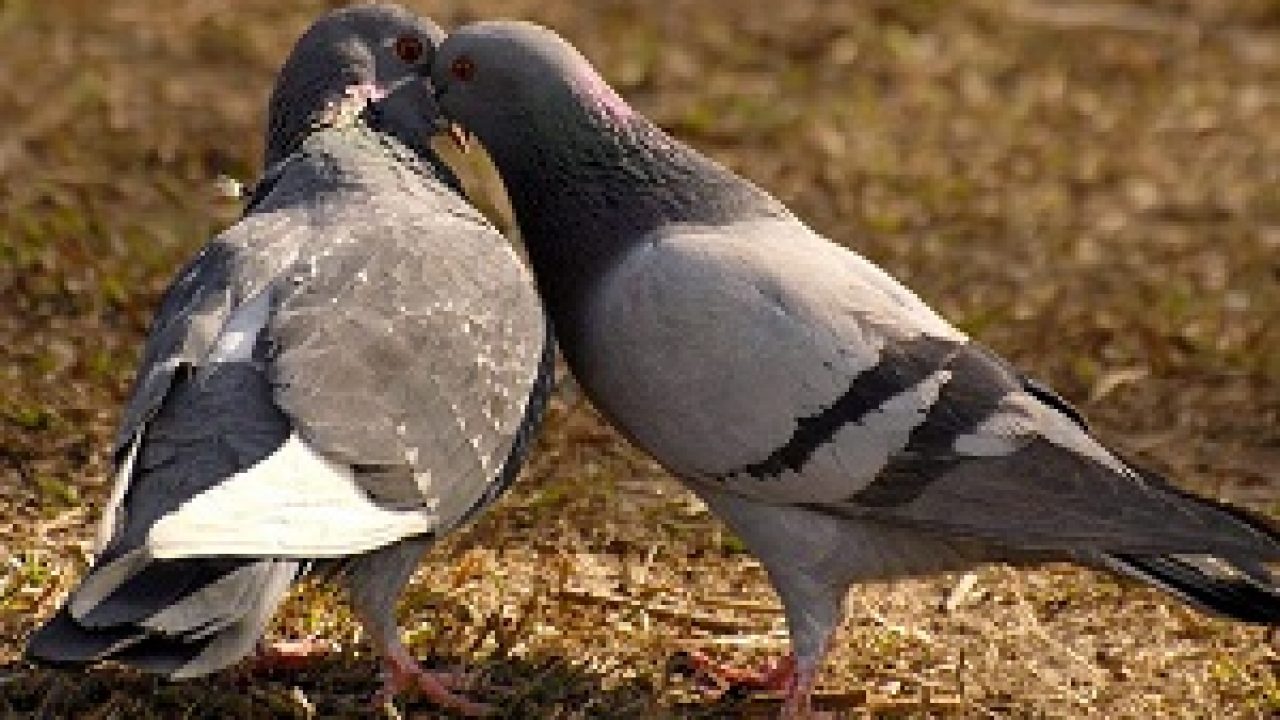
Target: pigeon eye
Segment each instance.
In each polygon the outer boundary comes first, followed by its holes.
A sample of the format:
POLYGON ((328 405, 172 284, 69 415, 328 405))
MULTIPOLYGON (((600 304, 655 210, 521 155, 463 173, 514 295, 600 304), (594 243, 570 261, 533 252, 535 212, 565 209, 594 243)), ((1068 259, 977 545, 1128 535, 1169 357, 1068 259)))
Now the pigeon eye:
POLYGON ((476 71, 476 66, 469 56, 463 55, 456 58, 452 63, 450 67, 450 73, 457 79, 464 82, 470 81, 474 78, 476 71))
POLYGON ((412 36, 401 36, 395 40, 393 48, 396 55, 402 60, 407 63, 415 63, 422 58, 424 47, 422 42, 419 38, 412 36))

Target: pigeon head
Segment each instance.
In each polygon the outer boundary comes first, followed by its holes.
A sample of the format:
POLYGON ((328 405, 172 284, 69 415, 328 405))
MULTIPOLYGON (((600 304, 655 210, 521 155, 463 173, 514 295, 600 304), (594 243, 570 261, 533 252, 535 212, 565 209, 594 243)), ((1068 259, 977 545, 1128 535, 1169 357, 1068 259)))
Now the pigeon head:
POLYGON ((396 5, 361 5, 331 11, 315 21, 294 46, 279 75, 270 100, 264 165, 269 166, 285 157, 297 147, 317 119, 323 112, 349 98, 376 103, 381 130, 391 133, 408 146, 423 151, 429 138, 438 129, 438 112, 428 76, 436 50, 445 34, 437 25, 396 5))
POLYGON ((439 47, 431 74, 442 114, 480 139, 501 174, 545 299, 564 341, 582 310, 592 284, 619 258, 665 225, 676 223, 724 223, 783 211, 775 201, 751 184, 670 136, 627 104, 573 46, 548 29, 525 22, 491 21, 459 27, 439 47))
POLYGON ((549 29, 531 23, 515 21, 490 21, 464 26, 448 37, 438 50, 431 76, 443 112, 479 138, 491 152, 501 152, 502 145, 523 143, 533 134, 550 138, 559 137, 577 126, 627 125, 637 117, 629 106, 599 75, 587 59, 575 48, 549 29))

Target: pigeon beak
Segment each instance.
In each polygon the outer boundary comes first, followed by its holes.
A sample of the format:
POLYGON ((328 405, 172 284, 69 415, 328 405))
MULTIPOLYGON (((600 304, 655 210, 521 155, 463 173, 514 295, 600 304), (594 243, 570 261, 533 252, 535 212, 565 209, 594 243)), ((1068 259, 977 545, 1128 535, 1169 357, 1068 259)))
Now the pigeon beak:
POLYGON ((435 127, 435 134, 447 134, 459 151, 465 154, 470 150, 471 133, 464 128, 459 124, 443 117, 437 117, 435 127))
POLYGON ((449 122, 446 127, 446 132, 455 145, 461 153, 465 154, 470 150, 471 136, 470 132, 457 123, 449 122))

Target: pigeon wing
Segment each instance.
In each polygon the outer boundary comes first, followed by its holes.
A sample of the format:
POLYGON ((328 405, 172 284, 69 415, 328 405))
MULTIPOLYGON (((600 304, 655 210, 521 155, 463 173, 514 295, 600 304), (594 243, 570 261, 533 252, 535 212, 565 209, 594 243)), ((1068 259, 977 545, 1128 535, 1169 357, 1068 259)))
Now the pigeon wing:
POLYGON ((1098 442, 1066 403, 945 323, 910 292, 868 262, 820 237, 792 219, 747 222, 716 228, 677 227, 638 246, 601 284, 590 317, 593 337, 609 337, 609 342, 585 345, 581 367, 604 411, 678 474, 700 485, 761 502, 887 522, 998 545, 1076 552, 1100 549, 1157 552, 1277 553, 1275 543, 1230 512, 1185 497, 1167 484, 1131 467, 1098 442))
POLYGON ((364 552, 408 536, 452 527, 509 483, 548 389, 550 347, 546 325, 529 276, 505 240, 459 197, 415 176, 388 191, 349 201, 297 202, 314 194, 302 172, 284 173, 259 211, 213 242, 177 280, 162 305, 122 434, 121 469, 102 527, 102 539, 126 535, 151 558, 210 556, 334 557, 364 552), (185 433, 204 433, 207 442, 235 447, 266 425, 280 438, 223 474, 181 469, 193 454, 155 423, 183 371, 207 394, 211 379, 236 367, 245 375, 236 391, 249 397, 218 411, 238 422, 193 424, 185 433), (130 460, 178 464, 166 486, 135 491, 130 460), (120 509, 126 505, 133 531, 121 532, 120 509), (169 498, 160 510, 143 508, 158 497, 169 498))
POLYGON ((453 527, 490 493, 490 485, 511 479, 506 466, 519 461, 514 449, 540 411, 550 377, 548 328, 529 275, 507 242, 458 198, 452 212, 432 212, 425 198, 406 202, 375 202, 371 207, 338 209, 331 223, 345 231, 297 260, 295 275, 304 279, 281 290, 270 322, 271 370, 276 402, 294 421, 299 435, 326 457, 356 469, 363 491, 388 507, 420 507, 437 515, 440 528, 453 527))

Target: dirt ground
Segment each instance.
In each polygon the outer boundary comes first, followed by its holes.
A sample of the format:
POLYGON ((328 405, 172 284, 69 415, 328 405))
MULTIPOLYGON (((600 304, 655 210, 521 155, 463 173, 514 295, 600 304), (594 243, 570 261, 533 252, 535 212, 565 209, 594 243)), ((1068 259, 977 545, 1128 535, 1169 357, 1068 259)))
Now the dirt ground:
MULTIPOLYGON (((1106 438, 1189 487, 1280 515, 1280 4, 1273 0, 1160 0, 1144 3, 1038 0, 702 0, 501 0, 466 2, 412 2, 447 27, 479 17, 526 17, 554 27, 580 46, 629 100, 668 129, 772 190, 821 230, 882 264, 963 328, 1076 401, 1106 438)), ((105 497, 109 441, 153 307, 176 265, 237 214, 237 202, 217 193, 215 177, 255 178, 266 93, 280 59, 323 3, 262 0, 0 0, 0 640, 0 717, 93 718, 356 717, 367 713, 376 670, 343 602, 325 587, 303 587, 281 613, 272 633, 332 637, 343 651, 311 670, 170 684, 113 669, 84 674, 35 669, 19 660, 24 636, 55 607, 85 566, 90 528, 105 497)), ((521 482, 476 526, 441 544, 426 561, 400 609, 413 649, 439 665, 464 663, 478 671, 475 692, 514 718, 768 717, 776 703, 714 694, 672 670, 678 650, 702 647, 725 659, 761 663, 785 647, 784 621, 759 567, 687 493, 605 427, 571 389, 562 392, 521 482)), ((822 705, 845 717, 1273 717, 1280 713, 1279 655, 1265 631, 1205 617, 1138 586, 1062 565, 1027 572, 996 566, 957 576, 857 588, 822 681, 822 705)), ((405 717, 436 717, 426 704, 405 702, 405 717)), ((494 192, 492 176, 472 166, 476 186, 494 192)))

